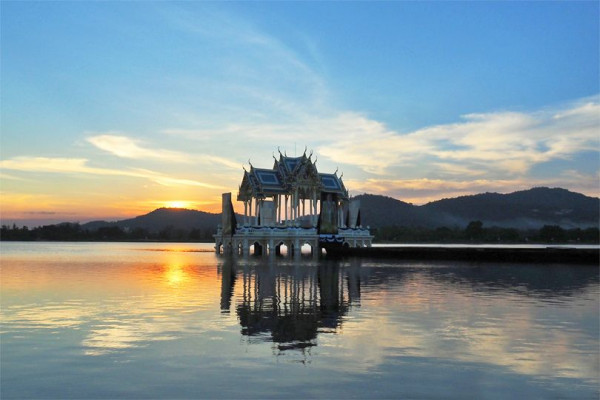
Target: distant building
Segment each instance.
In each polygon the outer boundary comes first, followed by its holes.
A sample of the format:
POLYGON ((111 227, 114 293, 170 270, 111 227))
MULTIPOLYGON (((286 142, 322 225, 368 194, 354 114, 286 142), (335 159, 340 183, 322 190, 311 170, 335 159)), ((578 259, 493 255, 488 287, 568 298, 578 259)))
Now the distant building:
POLYGON ((350 199, 341 177, 335 173, 319 173, 311 153, 307 158, 306 151, 299 157, 290 157, 279 153, 279 159, 274 157, 273 169, 254 168, 251 164, 249 172, 245 170, 236 199, 244 203, 244 214, 239 222, 234 212, 230 193, 223 194, 222 213, 222 223, 215 237, 217 251, 249 254, 252 245, 255 254, 280 254, 282 245, 286 247, 288 254, 300 254, 300 248, 304 245, 309 245, 314 255, 318 253, 314 250, 336 246, 358 247, 371 246, 372 237, 368 229, 361 226, 359 201, 350 199))

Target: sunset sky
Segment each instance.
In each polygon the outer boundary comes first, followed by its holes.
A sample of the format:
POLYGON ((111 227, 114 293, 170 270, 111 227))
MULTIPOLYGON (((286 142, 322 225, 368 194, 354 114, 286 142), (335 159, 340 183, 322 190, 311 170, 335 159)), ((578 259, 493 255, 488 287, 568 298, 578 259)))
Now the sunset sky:
POLYGON ((340 171, 351 194, 376 193, 418 204, 447 197, 491 191, 505 193, 537 186, 561 187, 599 197, 600 161, 599 2, 19 2, 1 1, 1 104, 0 193, 2 223, 29 224, 128 218, 168 205, 219 212, 221 192, 237 192, 244 166, 271 168, 278 150, 300 156, 306 147, 314 152, 320 172, 340 171))

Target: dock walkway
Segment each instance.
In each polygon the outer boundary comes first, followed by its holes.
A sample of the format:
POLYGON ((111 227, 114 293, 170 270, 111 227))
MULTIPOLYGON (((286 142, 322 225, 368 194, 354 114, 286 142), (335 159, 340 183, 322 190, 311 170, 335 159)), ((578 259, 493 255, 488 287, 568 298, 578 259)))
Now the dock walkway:
POLYGON ((560 247, 537 247, 525 248, 495 247, 460 247, 398 246, 382 247, 376 246, 374 247, 342 248, 328 252, 333 256, 353 256, 373 258, 394 258, 408 260, 453 260, 499 262, 555 263, 563 263, 600 265, 600 248, 560 247))

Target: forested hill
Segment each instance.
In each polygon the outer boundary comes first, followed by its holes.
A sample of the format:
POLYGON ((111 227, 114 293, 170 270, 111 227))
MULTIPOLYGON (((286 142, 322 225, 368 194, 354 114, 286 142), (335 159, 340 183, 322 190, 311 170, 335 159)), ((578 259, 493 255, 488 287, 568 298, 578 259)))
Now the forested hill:
POLYGON ((558 188, 541 187, 507 194, 487 193, 439 200, 418 207, 389 197, 365 194, 355 197, 361 200, 361 212, 363 224, 375 227, 389 226, 434 227, 465 227, 472 221, 480 221, 487 226, 511 227, 521 229, 537 229, 545 225, 556 225, 566 228, 598 227, 600 216, 600 199, 558 188))
POLYGON ((116 226, 123 229, 133 230, 134 229, 144 229, 153 232, 158 232, 167 228, 188 230, 193 229, 208 229, 215 230, 221 219, 221 215, 194 210, 177 208, 159 208, 147 214, 133 218, 113 222, 99 221, 90 222, 82 225, 82 229, 93 230, 104 227, 116 226))
POLYGON ((47 225, 33 228, 1 225, 0 240, 27 240, 80 241, 138 241, 142 240, 159 241, 213 241, 217 226, 221 220, 221 215, 186 209, 170 208, 160 208, 142 216, 118 221, 94 221, 83 224, 67 222, 53 225, 47 225))
POLYGON ((221 215, 194 210, 177 208, 159 208, 147 214, 133 218, 113 222, 101 221, 94 221, 81 225, 81 229, 90 233, 103 235, 109 237, 125 233, 125 235, 134 239, 142 239, 146 238, 166 240, 212 240, 212 236, 221 220, 221 215))

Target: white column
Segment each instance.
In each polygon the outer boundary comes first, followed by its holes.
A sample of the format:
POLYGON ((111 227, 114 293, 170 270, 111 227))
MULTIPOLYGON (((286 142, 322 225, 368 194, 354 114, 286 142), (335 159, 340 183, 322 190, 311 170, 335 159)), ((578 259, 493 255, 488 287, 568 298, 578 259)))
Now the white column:
POLYGON ((288 196, 286 193, 285 198, 285 215, 286 225, 288 222, 288 196))
POLYGON ((281 195, 277 195, 277 223, 280 223, 281 221, 281 195))
POLYGON ((291 194, 291 197, 290 202, 291 200, 290 207, 290 219, 293 220, 295 219, 295 192, 291 194))
POLYGON ((259 212, 260 202, 257 198, 255 208, 255 225, 258 225, 258 220, 259 212))
POLYGON ((296 188, 295 193, 295 198, 294 205, 295 215, 294 219, 296 220, 298 219, 299 209, 299 203, 298 192, 298 188, 296 188))
POLYGON ((317 214, 317 197, 316 190, 317 189, 313 190, 313 196, 312 200, 313 208, 313 219, 312 224, 315 225, 316 225, 318 219, 317 214))

